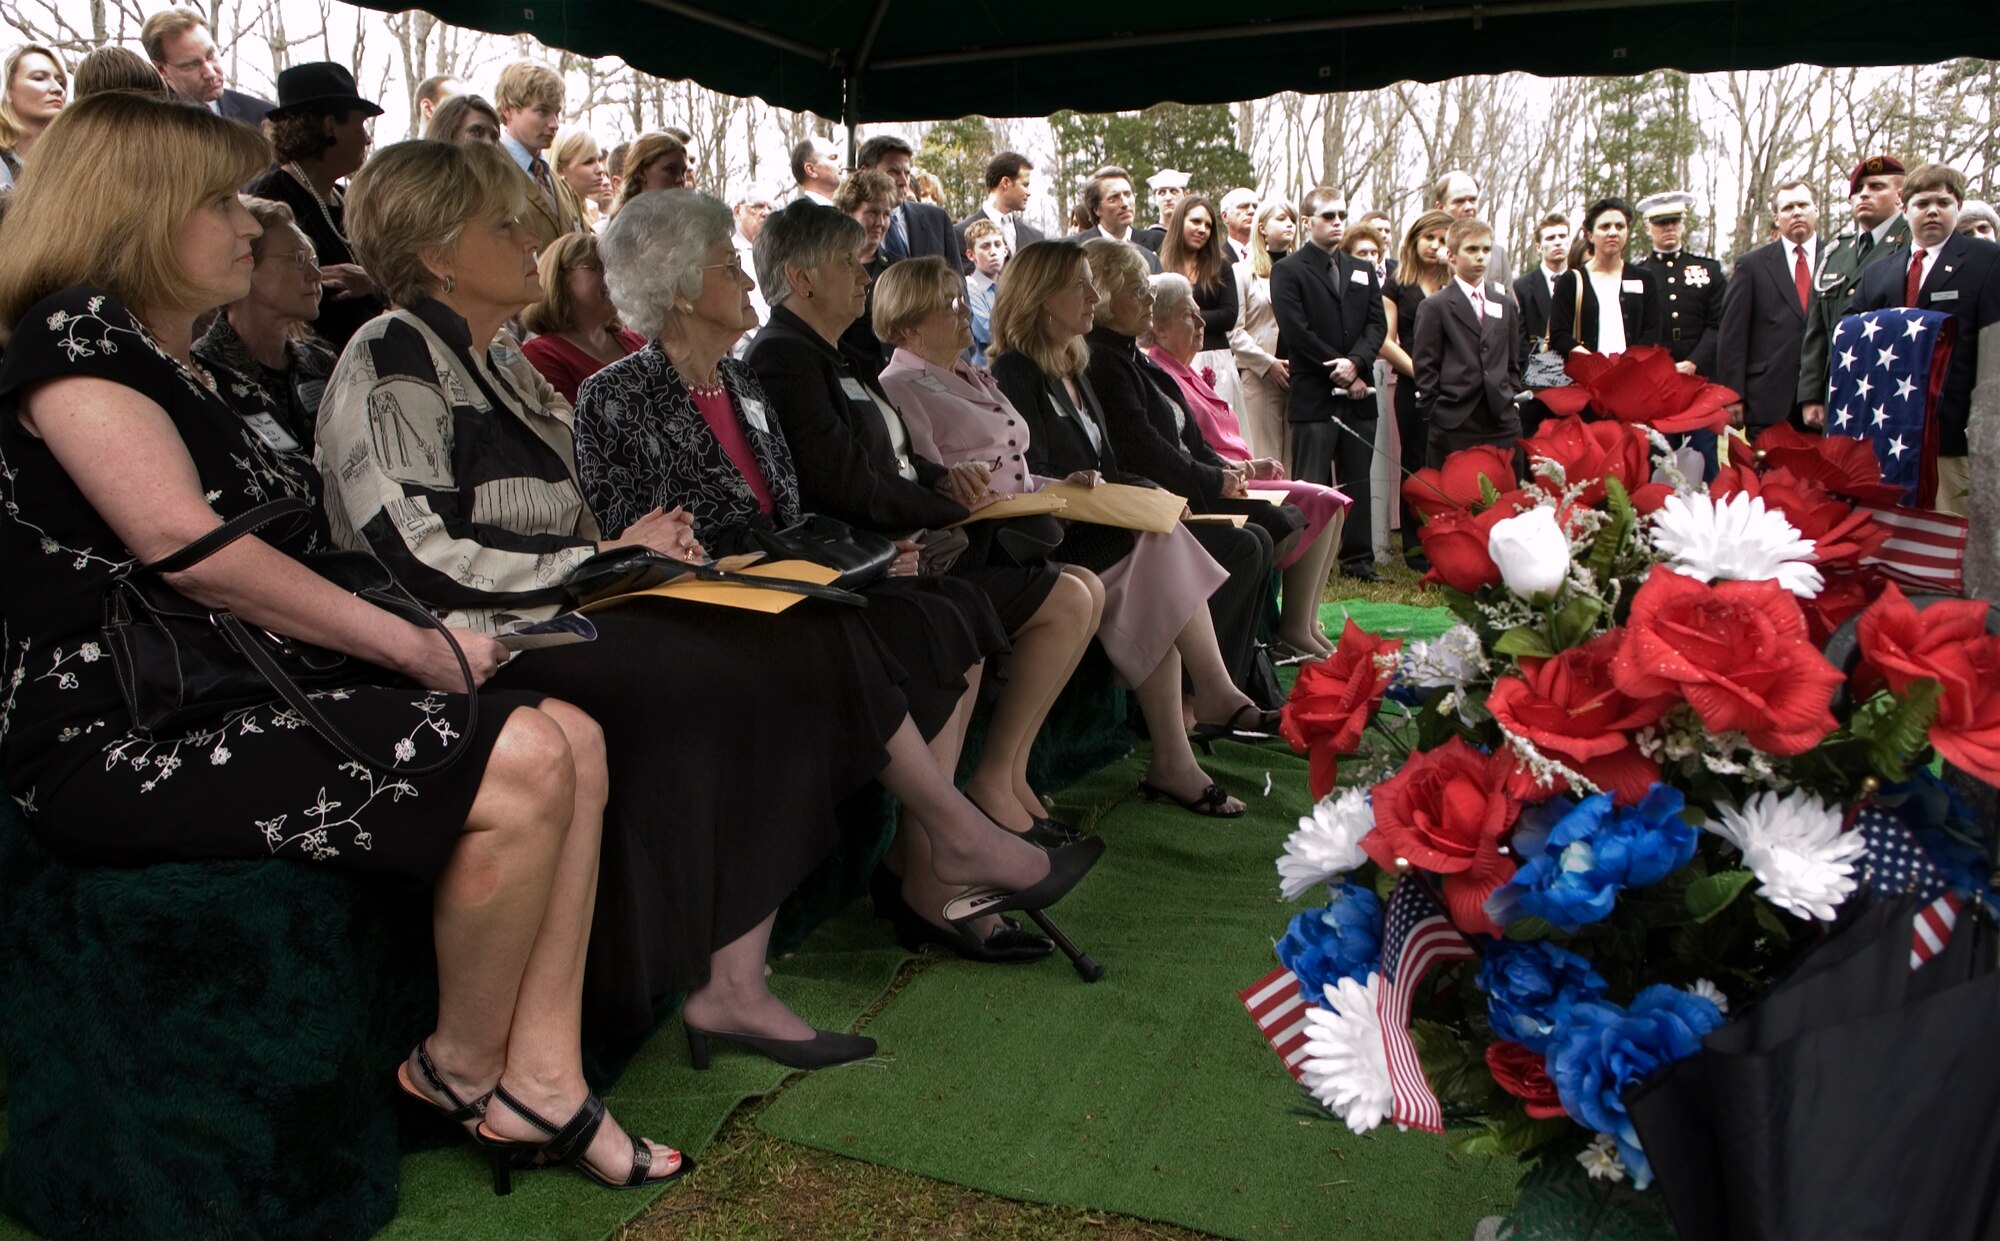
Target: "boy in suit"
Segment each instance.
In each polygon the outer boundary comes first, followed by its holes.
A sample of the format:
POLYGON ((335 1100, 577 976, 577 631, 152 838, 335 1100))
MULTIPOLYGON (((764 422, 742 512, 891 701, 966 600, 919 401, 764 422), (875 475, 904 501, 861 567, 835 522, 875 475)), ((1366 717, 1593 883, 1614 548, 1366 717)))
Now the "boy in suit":
POLYGON ((527 207, 521 221, 538 238, 538 246, 545 249, 555 237, 583 230, 583 214, 579 200, 564 178, 555 175, 545 156, 562 122, 566 91, 561 77, 548 66, 531 62, 518 62, 504 67, 496 83, 495 102, 503 120, 501 147, 521 170, 527 207))
POLYGON ((1475 217, 1455 220, 1447 235, 1447 260, 1454 278, 1418 307, 1411 351, 1418 408, 1429 428, 1428 463, 1437 467, 1453 451, 1491 443, 1512 450, 1520 439, 1521 426, 1514 398, 1521 390, 1517 311, 1500 282, 1486 280, 1495 240, 1491 227, 1475 217))
POLYGON ((1969 488, 1968 431, 1972 392, 1977 371, 1981 329, 2000 320, 2000 246, 1955 232, 1966 184, 1962 172, 1934 162, 1911 171, 1904 182, 1903 197, 1910 231, 1908 241, 1865 270, 1848 312, 1856 314, 1899 305, 1948 313, 1957 321, 1957 335, 1938 405, 1929 412, 1938 430, 1937 510, 1966 515, 1969 488))

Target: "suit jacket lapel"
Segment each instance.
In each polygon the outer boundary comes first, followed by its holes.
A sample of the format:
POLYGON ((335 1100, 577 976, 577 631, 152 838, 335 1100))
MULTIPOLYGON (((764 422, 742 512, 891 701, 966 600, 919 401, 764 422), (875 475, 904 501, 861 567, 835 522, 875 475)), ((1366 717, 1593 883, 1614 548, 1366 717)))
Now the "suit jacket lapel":
POLYGON ((1457 280, 1453 279, 1445 287, 1450 308, 1464 322, 1470 324, 1476 338, 1483 334, 1483 326, 1479 321, 1479 317, 1470 299, 1459 285, 1457 280))
MULTIPOLYGON (((1966 245, 1963 235, 1953 232, 1939 248, 1936 258, 1920 288, 1920 301, 1947 285, 1958 266, 1964 261, 1966 245)), ((1948 304, 1946 310, 1956 309, 1948 304)), ((1925 307, 1933 310, 1937 307, 1925 307)))

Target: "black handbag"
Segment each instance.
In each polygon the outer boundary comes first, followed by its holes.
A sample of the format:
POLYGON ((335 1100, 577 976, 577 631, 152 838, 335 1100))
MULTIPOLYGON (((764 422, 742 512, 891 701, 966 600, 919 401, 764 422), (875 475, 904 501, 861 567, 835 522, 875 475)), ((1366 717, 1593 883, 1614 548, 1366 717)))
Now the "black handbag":
POLYGON ((683 562, 644 547, 628 546, 601 552, 580 563, 562 585, 564 610, 573 610, 610 597, 644 591, 689 575, 705 580, 737 583, 786 592, 850 606, 866 607, 867 599, 839 586, 735 573, 707 564, 683 562))
POLYGON ((343 755, 375 771, 403 776, 429 775, 446 769, 464 753, 476 729, 478 704, 469 664, 444 625, 402 589, 373 555, 358 551, 319 552, 299 559, 303 565, 351 593, 416 624, 425 625, 446 636, 466 682, 467 717, 446 753, 426 765, 407 765, 373 756, 325 717, 312 693, 368 679, 382 670, 357 658, 248 625, 227 610, 210 608, 187 598, 163 580, 163 575, 185 570, 244 536, 275 522, 308 516, 312 510, 305 500, 289 498, 263 504, 231 519, 165 558, 135 567, 115 580, 106 595, 103 636, 136 732, 148 738, 181 734, 240 710, 281 699, 343 755))
POLYGON ((781 530, 752 529, 749 533, 756 546, 774 559, 800 559, 838 570, 840 575, 831 585, 848 590, 857 589, 885 577, 898 552, 893 541, 879 533, 857 530, 839 519, 809 514, 793 525, 781 530))

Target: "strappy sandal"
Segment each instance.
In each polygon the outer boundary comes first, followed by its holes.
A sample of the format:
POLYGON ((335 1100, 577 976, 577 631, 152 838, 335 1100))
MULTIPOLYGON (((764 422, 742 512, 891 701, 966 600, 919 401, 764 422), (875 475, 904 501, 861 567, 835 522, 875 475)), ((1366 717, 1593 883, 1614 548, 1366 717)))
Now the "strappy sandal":
POLYGON ((469 1101, 461 1098, 444 1080, 428 1054, 426 1038, 415 1050, 419 1070, 431 1088, 450 1101, 451 1106, 446 1106, 421 1090, 409 1079, 407 1059, 399 1065, 396 1074, 398 1085, 405 1095, 460 1131, 477 1136, 468 1123, 475 1125, 484 1118, 486 1108, 492 1096, 491 1090, 469 1101))
POLYGON ((1141 779, 1138 787, 1146 802, 1168 801, 1193 813, 1209 817, 1231 819, 1242 816, 1247 810, 1247 805, 1229 813, 1223 809, 1231 797, 1218 783, 1210 782, 1196 799, 1185 800, 1166 790, 1141 779))
POLYGON ((1282 718, 1281 709, 1264 709, 1253 703, 1247 703, 1234 713, 1225 724, 1198 723, 1189 735, 1190 742, 1205 753, 1212 753, 1213 743, 1218 740, 1230 740, 1251 743, 1268 741, 1277 737, 1282 718), (1246 725, 1245 716, 1255 716, 1246 725))
POLYGON ((632 1165, 624 1181, 610 1180, 585 1160, 592 1139, 607 1115, 602 1099, 592 1091, 563 1126, 556 1126, 518 1101, 502 1086, 496 1085, 492 1097, 550 1137, 541 1142, 508 1140, 495 1135, 481 1124, 474 1135, 489 1156, 496 1196, 511 1194, 511 1172, 570 1165, 602 1187, 620 1189, 665 1185, 687 1174, 695 1166, 692 1157, 680 1151, 672 1152, 679 1161, 673 1173, 657 1178, 649 1177, 654 1155, 644 1140, 628 1133, 632 1148, 632 1165))

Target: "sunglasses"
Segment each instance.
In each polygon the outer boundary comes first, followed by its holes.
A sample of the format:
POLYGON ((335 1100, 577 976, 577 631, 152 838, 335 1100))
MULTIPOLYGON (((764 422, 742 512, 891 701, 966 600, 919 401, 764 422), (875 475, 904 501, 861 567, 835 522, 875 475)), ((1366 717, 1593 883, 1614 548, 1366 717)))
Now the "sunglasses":
POLYGON ((1345 221, 1348 217, 1348 213, 1344 210, 1326 210, 1318 213, 1318 218, 1325 221, 1345 221))

